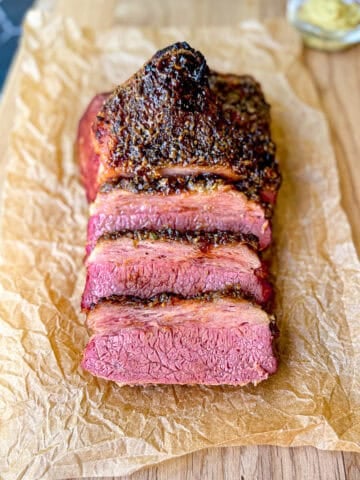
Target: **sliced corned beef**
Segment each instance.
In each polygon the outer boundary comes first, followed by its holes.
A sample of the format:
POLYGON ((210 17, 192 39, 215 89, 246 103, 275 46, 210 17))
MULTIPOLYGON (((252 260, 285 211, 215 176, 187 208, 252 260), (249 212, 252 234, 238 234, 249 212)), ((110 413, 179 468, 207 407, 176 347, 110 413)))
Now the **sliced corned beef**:
POLYGON ((220 230, 255 235, 259 240, 259 249, 267 248, 271 240, 271 227, 269 221, 265 216, 264 208, 256 202, 248 200, 246 196, 229 185, 217 187, 213 190, 206 190, 202 192, 194 192, 184 191, 180 193, 166 195, 162 194, 134 193, 120 189, 115 189, 107 193, 99 193, 95 201, 90 208, 91 215, 88 225, 88 244, 87 248, 88 254, 94 246, 98 238, 106 233, 122 230, 139 230, 143 229, 156 230, 169 228, 181 231, 202 230, 210 232, 220 230))
POLYGON ((187 241, 182 242, 181 237, 174 240, 151 238, 136 240, 124 236, 113 240, 99 241, 87 260, 87 275, 85 289, 82 300, 82 307, 86 310, 103 298, 114 295, 128 295, 146 298, 165 292, 169 292, 185 296, 192 296, 204 292, 214 291, 234 287, 238 288, 261 304, 265 303, 271 298, 272 289, 266 278, 266 269, 255 252, 245 244, 233 242, 217 246, 207 245, 205 251, 201 244, 187 241))
POLYGON ((168 384, 178 384, 241 385, 251 382, 255 384, 263 380, 276 371, 277 361, 273 351, 274 331, 271 318, 261 309, 246 301, 227 297, 214 299, 182 300, 175 299, 173 303, 159 303, 153 306, 140 305, 130 302, 119 303, 103 302, 88 314, 88 323, 95 333, 85 349, 82 366, 94 375, 126 384, 134 385, 151 383, 168 384))

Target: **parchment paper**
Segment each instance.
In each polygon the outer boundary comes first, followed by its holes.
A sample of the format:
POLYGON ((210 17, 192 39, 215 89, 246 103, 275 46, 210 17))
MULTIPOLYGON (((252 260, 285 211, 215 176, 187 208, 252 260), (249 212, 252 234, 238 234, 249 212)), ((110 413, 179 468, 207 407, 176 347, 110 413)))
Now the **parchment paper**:
POLYGON ((301 64, 299 39, 282 23, 273 28, 250 22, 236 28, 142 30, 135 28, 120 28, 105 32, 81 30, 71 20, 51 19, 32 11, 27 19, 22 48, 28 53, 23 61, 17 103, 16 121, 7 156, 2 216, 0 334, 1 473, 4 479, 55 479, 79 476, 108 476, 130 473, 143 466, 206 447, 220 445, 270 444, 287 446, 310 445, 325 449, 360 451, 360 348, 360 268, 345 215, 340 207, 337 172, 327 124, 308 75, 301 64), (273 129, 284 179, 276 211, 272 269, 276 279, 277 301, 276 311, 281 331, 279 343, 280 365, 277 375, 256 387, 188 387, 184 386, 124 387, 95 378, 81 370, 79 362, 88 337, 79 305, 84 282, 83 260, 86 230, 87 207, 72 149, 79 117, 92 96, 126 79, 161 46, 185 39, 205 54, 212 69, 252 74, 261 82, 272 108, 273 129))

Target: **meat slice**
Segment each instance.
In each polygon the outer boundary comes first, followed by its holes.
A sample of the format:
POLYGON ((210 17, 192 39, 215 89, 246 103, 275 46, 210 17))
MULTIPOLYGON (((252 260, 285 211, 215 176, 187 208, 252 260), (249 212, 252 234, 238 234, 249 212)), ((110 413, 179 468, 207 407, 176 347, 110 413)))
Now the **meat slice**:
POLYGON ((257 202, 248 200, 246 196, 229 185, 225 185, 212 190, 206 190, 202 192, 183 191, 177 194, 162 194, 134 193, 120 189, 116 189, 106 193, 99 193, 94 204, 90 208, 91 215, 88 225, 88 238, 87 253, 91 251, 99 237, 107 233, 123 230, 139 230, 143 229, 156 230, 170 228, 181 232, 195 230, 201 230, 210 232, 220 230, 255 235, 259 241, 259 248, 264 250, 271 242, 271 226, 266 216, 264 208, 257 202))
POLYGON ((87 260, 87 273, 85 289, 82 299, 82 309, 89 309, 101 299, 116 295, 127 295, 148 298, 164 292, 169 292, 189 297, 205 292, 234 288, 241 289, 245 294, 250 295, 260 304, 268 302, 272 293, 271 287, 266 279, 267 273, 266 269, 255 252, 246 244, 233 242, 217 245, 207 244, 205 249, 202 242, 197 243, 196 237, 191 241, 177 237, 173 240, 162 237, 152 239, 150 232, 150 237, 139 240, 122 236, 114 240, 99 241, 87 260))
POLYGON ((168 304, 161 302, 154 306, 144 305, 128 302, 121 303, 103 302, 88 314, 88 324, 96 332, 86 347, 82 362, 83 368, 94 375, 129 385, 154 384, 176 384, 241 385, 251 382, 255 384, 263 380, 276 371, 277 361, 273 351, 273 341, 275 334, 273 320, 260 308, 246 301, 229 297, 215 297, 214 299, 180 300, 168 304))
POLYGON ((100 158, 98 185, 115 182, 121 178, 159 178, 165 176, 211 173, 222 176, 230 181, 239 183, 241 189, 248 197, 261 199, 274 198, 280 183, 280 175, 275 156, 275 146, 271 139, 269 107, 258 83, 250 76, 226 75, 210 71, 202 54, 184 42, 174 44, 159 52, 132 77, 113 92, 103 106, 94 123, 94 147, 100 158))
POLYGON ((96 153, 93 146, 93 139, 92 126, 97 114, 105 101, 109 96, 108 92, 94 96, 79 122, 77 137, 75 146, 80 169, 81 180, 85 188, 88 202, 92 202, 95 198, 98 190, 98 180, 97 180, 99 165, 99 157, 96 153))

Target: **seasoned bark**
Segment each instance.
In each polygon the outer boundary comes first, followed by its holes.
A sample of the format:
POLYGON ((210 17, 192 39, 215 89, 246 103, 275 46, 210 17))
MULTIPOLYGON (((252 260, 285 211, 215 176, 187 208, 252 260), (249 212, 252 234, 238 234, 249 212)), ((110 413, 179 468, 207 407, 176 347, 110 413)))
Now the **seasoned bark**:
POLYGON ((239 189, 250 198, 273 201, 280 182, 280 177, 275 157, 275 146, 271 140, 269 109, 258 83, 249 76, 225 75, 210 71, 202 54, 194 50, 186 43, 177 43, 156 53, 148 63, 126 82, 118 87, 103 106, 94 124, 95 148, 100 157, 99 183, 116 182, 121 178, 133 178, 139 185, 158 178, 207 173, 211 173, 237 183, 239 189))
POLYGON ((226 231, 216 231, 212 232, 198 231, 185 231, 183 232, 169 228, 165 229, 160 229, 156 231, 144 229, 140 230, 126 230, 114 231, 110 233, 106 233, 99 238, 99 243, 109 240, 115 240, 124 237, 132 239, 136 248, 139 241, 144 241, 148 240, 152 241, 159 240, 172 241, 182 243, 186 245, 193 245, 199 249, 202 253, 207 253, 213 247, 217 247, 221 245, 226 245, 242 243, 249 245, 254 251, 258 246, 258 242, 255 236, 250 234, 248 235, 226 231))

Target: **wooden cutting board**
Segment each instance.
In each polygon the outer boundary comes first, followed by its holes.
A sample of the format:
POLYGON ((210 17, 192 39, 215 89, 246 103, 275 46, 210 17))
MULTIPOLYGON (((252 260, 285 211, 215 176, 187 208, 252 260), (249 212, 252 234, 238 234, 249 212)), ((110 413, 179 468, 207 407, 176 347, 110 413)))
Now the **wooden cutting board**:
MULTIPOLYGON (((268 446, 254 447, 230 447, 205 450, 138 472, 128 477, 112 477, 118 479, 143 480, 147 479, 174 480, 200 479, 205 480, 293 480, 312 479, 327 480, 360 480, 360 455, 352 453, 332 452, 323 452, 310 447, 293 449, 268 446)), ((98 28, 105 28, 114 24, 133 25, 151 25, 160 26, 185 24, 194 26, 211 25, 232 25, 248 18, 262 19, 285 15, 286 1, 280 0, 178 0, 39 0, 34 6, 48 11, 74 17, 80 24, 98 28)), ((359 254, 360 246, 360 138, 358 132, 360 121, 360 45, 344 52, 330 54, 309 50, 304 51, 304 60, 313 76, 323 103, 323 107, 328 117, 337 157, 343 205, 351 223, 354 240, 359 254)), ((1 154, 5 150, 9 133, 13 120, 15 89, 20 60, 18 55, 14 62, 1 100, 0 109, 1 119, 6 114, 9 122, 0 124, 0 162, 5 160, 1 154)))

